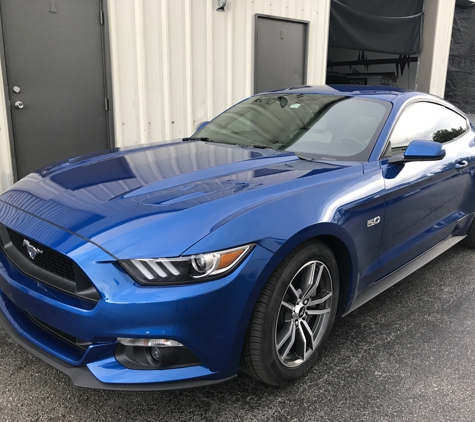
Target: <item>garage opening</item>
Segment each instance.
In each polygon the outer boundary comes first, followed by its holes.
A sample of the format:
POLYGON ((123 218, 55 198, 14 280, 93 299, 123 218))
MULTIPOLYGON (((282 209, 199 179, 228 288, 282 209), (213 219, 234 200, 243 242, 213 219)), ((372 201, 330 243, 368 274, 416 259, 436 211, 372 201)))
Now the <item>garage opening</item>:
POLYGON ((418 55, 421 49, 423 10, 423 0, 400 0, 396 2, 389 2, 385 0, 332 0, 331 5, 327 73, 327 84, 344 83, 363 85, 384 85, 415 89, 416 83, 418 55))

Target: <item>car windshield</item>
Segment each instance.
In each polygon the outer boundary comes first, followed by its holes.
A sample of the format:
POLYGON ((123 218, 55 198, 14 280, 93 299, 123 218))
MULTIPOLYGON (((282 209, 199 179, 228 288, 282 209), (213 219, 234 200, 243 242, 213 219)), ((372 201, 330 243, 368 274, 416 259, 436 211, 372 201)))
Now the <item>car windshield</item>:
POLYGON ((351 160, 360 161, 368 159, 377 138, 390 110, 390 103, 384 101, 346 96, 315 94, 293 94, 289 95, 275 94, 265 94, 248 98, 222 113, 193 135, 193 138, 200 138, 215 142, 274 149, 293 152, 303 158, 330 160, 351 160))

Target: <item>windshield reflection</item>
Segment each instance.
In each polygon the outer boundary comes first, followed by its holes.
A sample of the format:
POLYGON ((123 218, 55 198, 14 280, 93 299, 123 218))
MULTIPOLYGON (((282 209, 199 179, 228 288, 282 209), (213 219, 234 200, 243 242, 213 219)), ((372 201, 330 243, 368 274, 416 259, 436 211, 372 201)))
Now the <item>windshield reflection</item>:
POLYGON ((194 137, 213 142, 289 151, 298 154, 303 154, 311 158, 323 160, 351 160, 358 161, 367 160, 377 138, 390 110, 390 104, 380 100, 334 95, 308 94, 275 95, 267 94, 252 97, 234 106, 217 117, 196 133, 194 137))

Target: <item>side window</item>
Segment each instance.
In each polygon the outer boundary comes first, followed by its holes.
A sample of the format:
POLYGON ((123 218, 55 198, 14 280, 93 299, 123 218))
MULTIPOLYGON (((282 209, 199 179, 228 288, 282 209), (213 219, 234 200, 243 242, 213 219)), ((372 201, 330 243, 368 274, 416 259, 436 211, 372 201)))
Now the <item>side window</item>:
POLYGON ((388 155, 394 155, 399 154, 404 151, 412 140, 426 140, 444 143, 452 140, 467 131, 467 127, 466 120, 458 114, 440 105, 426 102, 418 102, 410 105, 403 111, 396 124, 390 137, 390 150, 388 155))

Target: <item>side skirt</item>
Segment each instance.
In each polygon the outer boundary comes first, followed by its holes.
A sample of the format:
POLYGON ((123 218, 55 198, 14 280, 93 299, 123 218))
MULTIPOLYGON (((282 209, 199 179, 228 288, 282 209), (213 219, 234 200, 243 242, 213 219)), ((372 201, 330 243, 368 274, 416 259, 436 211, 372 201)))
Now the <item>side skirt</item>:
POLYGON ((446 239, 427 251, 385 277, 371 286, 355 298, 347 311, 342 315, 345 316, 384 291, 411 274, 465 238, 467 236, 453 236, 446 239))

